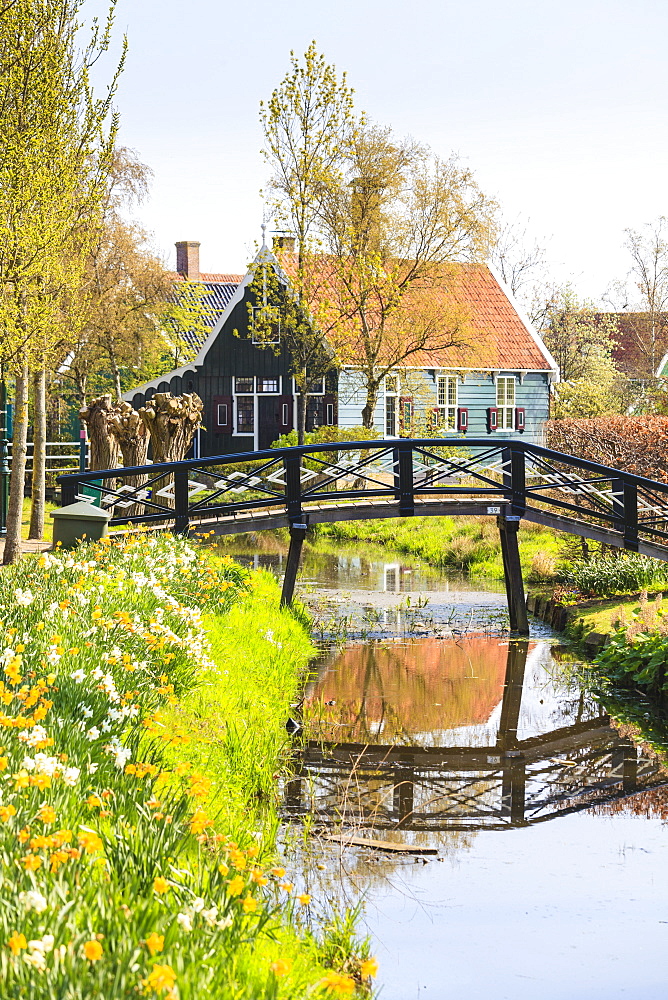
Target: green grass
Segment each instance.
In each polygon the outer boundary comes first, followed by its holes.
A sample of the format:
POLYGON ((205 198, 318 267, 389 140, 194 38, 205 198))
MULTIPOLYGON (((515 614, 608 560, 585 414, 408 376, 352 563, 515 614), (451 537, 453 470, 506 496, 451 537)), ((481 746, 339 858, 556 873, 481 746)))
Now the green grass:
POLYGON ((304 630, 289 610, 279 608, 279 588, 272 574, 260 572, 252 575, 251 589, 242 595, 226 616, 206 616, 204 623, 208 633, 214 665, 199 675, 197 686, 163 714, 168 727, 187 730, 191 741, 179 749, 179 758, 206 775, 211 782, 210 807, 221 829, 234 832, 241 818, 244 828, 273 818, 272 808, 276 794, 276 772, 286 763, 289 746, 285 727, 301 676, 316 651, 304 630))
MULTIPOLYGON (((47 502, 45 506, 44 535, 44 541, 52 542, 53 532, 53 519, 49 516, 51 511, 61 505, 55 503, 47 502)), ((24 540, 28 539, 31 513, 31 499, 25 498, 23 504, 22 515, 21 536, 24 540)))
MULTIPOLYGON (((417 517, 413 518, 341 522, 319 526, 318 533, 323 537, 344 541, 362 541, 390 547, 394 550, 419 557, 434 566, 464 570, 475 576, 503 579, 503 569, 497 525, 494 518, 478 517, 417 517)), ((520 558, 526 579, 548 577, 553 573, 560 551, 560 540, 557 534, 540 526, 524 522, 519 531, 520 558)))

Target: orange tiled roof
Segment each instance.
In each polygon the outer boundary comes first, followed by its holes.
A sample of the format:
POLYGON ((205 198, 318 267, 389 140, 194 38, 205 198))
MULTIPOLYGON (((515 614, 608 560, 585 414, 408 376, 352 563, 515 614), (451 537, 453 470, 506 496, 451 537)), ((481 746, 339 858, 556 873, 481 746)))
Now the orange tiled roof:
MULTIPOLYGON (((448 314, 463 317, 465 330, 461 338, 462 343, 433 350, 421 350, 411 355, 404 363, 406 367, 494 370, 550 371, 552 367, 490 270, 486 265, 459 263, 446 266, 442 279, 431 279, 428 287, 409 294, 428 300, 431 309, 441 310, 446 323, 448 314)), ((347 318, 326 334, 337 349, 343 364, 355 365, 355 319, 347 318)), ((315 289, 311 306, 317 316, 317 299, 330 296, 337 299, 336 279, 324 256, 322 270, 311 283, 315 289)), ((296 272, 296 254, 279 253, 278 258, 288 276, 296 272)))

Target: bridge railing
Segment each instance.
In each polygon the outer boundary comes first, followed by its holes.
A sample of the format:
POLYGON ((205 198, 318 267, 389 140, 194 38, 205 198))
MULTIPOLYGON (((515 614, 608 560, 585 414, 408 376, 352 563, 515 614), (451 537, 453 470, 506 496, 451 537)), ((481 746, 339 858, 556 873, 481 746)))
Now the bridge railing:
POLYGON ((111 510, 111 525, 136 524, 172 525, 182 533, 196 523, 210 523, 220 532, 329 520, 450 513, 495 514, 514 519, 524 518, 623 547, 660 555, 668 542, 668 485, 535 445, 520 439, 446 437, 438 439, 398 439, 303 446, 59 476, 63 505, 83 498, 111 510))

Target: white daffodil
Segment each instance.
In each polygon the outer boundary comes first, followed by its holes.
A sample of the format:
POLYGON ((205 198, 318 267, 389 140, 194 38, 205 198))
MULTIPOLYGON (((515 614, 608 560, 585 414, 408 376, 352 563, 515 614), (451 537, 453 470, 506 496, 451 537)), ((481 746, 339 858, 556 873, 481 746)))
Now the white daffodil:
POLYGON ((38 890, 30 890, 19 893, 19 900, 26 910, 35 910, 36 913, 42 913, 47 907, 47 901, 45 896, 38 890))
POLYGON ((63 770, 62 775, 63 782, 69 787, 73 787, 78 782, 80 775, 80 769, 76 767, 68 767, 63 770))

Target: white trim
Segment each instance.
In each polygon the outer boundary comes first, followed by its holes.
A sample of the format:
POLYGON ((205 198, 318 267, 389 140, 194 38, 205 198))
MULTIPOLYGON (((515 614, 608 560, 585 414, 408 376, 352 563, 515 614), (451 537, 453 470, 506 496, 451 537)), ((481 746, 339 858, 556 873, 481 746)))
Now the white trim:
MULTIPOLYGON (((532 325, 526 313, 516 300, 493 263, 487 262, 486 266, 515 311, 532 339, 549 365, 551 370, 550 382, 556 385, 560 380, 559 366, 532 325)), ((505 369, 513 371, 512 367, 505 369)))
POLYGON ((192 363, 177 369, 173 370, 150 381, 134 388, 122 394, 122 399, 129 402, 135 394, 140 393, 145 394, 148 390, 153 389, 157 391, 157 386, 162 382, 170 382, 172 378, 181 376, 182 378, 187 372, 194 376, 196 373, 192 363))
MULTIPOLYGON (((499 368, 483 367, 460 367, 436 365, 402 365, 395 370, 400 371, 404 370, 417 371, 432 371, 444 373, 461 373, 462 377, 468 374, 502 374, 523 372, 524 375, 536 373, 550 376, 554 373, 546 368, 536 369, 523 369, 508 367, 499 368)), ((338 371, 361 371, 360 367, 353 364, 346 364, 339 367, 338 371)))

